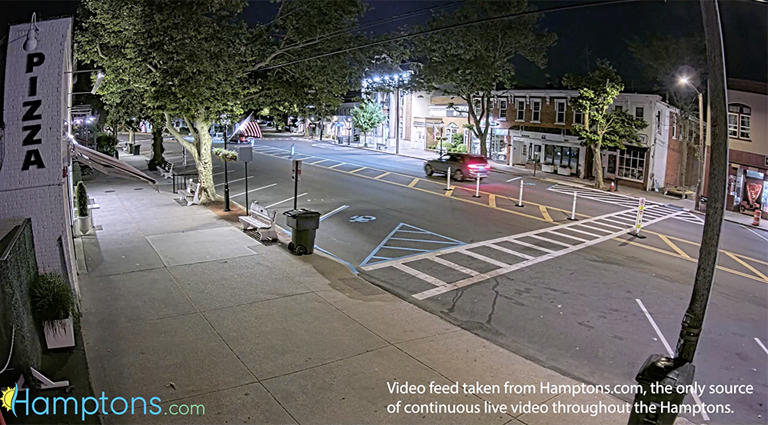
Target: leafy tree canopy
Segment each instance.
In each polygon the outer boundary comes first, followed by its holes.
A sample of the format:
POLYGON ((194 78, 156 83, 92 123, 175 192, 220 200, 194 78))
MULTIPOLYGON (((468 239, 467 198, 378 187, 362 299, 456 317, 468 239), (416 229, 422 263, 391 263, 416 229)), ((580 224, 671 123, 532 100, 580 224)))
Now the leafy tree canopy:
MULTIPOLYGON (((420 38, 414 42, 414 51, 419 63, 417 75, 420 88, 427 90, 439 90, 445 93, 459 96, 469 105, 474 105, 473 99, 478 98, 476 108, 468 108, 473 133, 481 140, 481 154, 487 155, 485 142, 489 127, 491 92, 499 85, 510 88, 514 83, 515 68, 512 60, 523 58, 541 67, 546 64, 546 50, 557 40, 555 35, 537 28, 538 15, 528 15, 511 19, 496 21, 436 32, 420 38)), ((432 29, 492 17, 522 12, 528 10, 527 0, 505 0, 501 1, 467 0, 458 10, 437 14, 429 21, 427 28, 432 29)))
POLYGON ((563 77, 563 85, 567 87, 578 91, 578 96, 570 101, 572 108, 584 114, 584 125, 573 125, 573 130, 582 141, 582 145, 588 146, 592 150, 594 161, 593 173, 596 177, 596 187, 604 188, 602 173, 601 152, 602 147, 611 147, 625 150, 625 144, 634 144, 640 141, 638 131, 645 128, 647 124, 642 119, 638 119, 624 111, 612 108, 614 101, 625 87, 621 78, 614 68, 606 60, 598 60, 596 69, 585 75, 575 75, 569 74, 563 77))

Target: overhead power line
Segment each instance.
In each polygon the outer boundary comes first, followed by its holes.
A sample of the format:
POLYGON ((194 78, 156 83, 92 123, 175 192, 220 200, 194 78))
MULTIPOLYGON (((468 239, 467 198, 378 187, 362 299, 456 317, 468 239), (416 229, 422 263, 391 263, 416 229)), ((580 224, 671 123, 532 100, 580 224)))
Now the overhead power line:
POLYGON ((306 47, 339 35, 346 34, 376 27, 381 25, 406 19, 411 17, 420 15, 426 12, 452 7, 462 2, 457 1, 454 1, 443 4, 414 10, 385 19, 367 23, 363 23, 347 28, 328 33, 317 38, 314 38, 299 42, 283 48, 286 50, 292 49, 298 47, 306 47))
POLYGON ((479 24, 494 22, 525 16, 593 7, 638 2, 643 0, 608 0, 606 1, 597 1, 573 5, 559 6, 543 9, 531 10, 481 19, 419 31, 411 33, 350 47, 312 56, 258 69, 257 71, 268 71, 308 61, 336 55, 353 51, 365 48, 412 38, 447 30, 453 30, 479 24))

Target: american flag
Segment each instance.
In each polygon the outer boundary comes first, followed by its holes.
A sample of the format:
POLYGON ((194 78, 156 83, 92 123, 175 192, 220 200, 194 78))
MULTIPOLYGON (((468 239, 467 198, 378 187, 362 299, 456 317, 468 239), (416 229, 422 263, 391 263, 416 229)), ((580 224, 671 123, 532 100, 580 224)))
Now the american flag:
POLYGON ((257 122, 253 121, 249 121, 242 126, 242 135, 247 137, 251 137, 262 138, 262 133, 259 126, 257 122))

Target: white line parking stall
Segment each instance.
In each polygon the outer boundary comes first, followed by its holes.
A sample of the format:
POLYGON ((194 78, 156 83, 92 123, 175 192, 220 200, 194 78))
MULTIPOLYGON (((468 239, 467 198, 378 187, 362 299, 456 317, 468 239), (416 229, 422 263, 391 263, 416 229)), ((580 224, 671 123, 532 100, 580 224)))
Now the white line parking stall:
MULTIPOLYGON (((376 255, 378 251, 374 251, 362 265, 361 269, 368 272, 392 267, 435 287, 415 294, 414 298, 422 300, 474 284, 501 275, 564 255, 626 234, 634 228, 638 207, 627 210, 608 214, 584 220, 485 241, 446 248, 441 250, 392 259, 376 255), (415 265, 410 264, 422 260, 431 260, 467 276, 454 282, 446 282, 427 272, 416 269, 415 265), (374 263, 368 262, 372 259, 379 261, 374 263)), ((644 227, 669 218, 676 217, 686 212, 681 210, 652 216, 643 216, 644 227)), ((659 205, 646 206, 645 212, 659 210, 659 205)))

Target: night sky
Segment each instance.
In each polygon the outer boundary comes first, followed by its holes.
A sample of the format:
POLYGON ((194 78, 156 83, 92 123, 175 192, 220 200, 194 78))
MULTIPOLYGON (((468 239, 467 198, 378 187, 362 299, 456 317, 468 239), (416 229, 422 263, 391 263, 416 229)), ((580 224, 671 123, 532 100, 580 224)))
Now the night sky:
MULTIPOLYGON (((679 0, 661 1, 649 0, 635 3, 597 7, 547 14, 541 22, 543 27, 558 34, 558 42, 549 52, 549 68, 543 71, 523 63, 517 68, 520 85, 545 87, 549 83, 557 83, 565 72, 583 73, 596 58, 607 58, 617 67, 625 80, 627 91, 646 91, 650 83, 643 80, 642 73, 626 48, 626 41, 656 32, 677 35, 701 33, 701 19, 698 2, 679 0)), ((768 4, 750 0, 720 0, 726 52, 727 73, 729 77, 767 82, 768 75, 768 4)), ((28 22, 32 11, 36 11, 41 19, 74 14, 79 3, 75 1, 3 1, 0 28, 6 37, 9 23, 28 22)), ((430 7, 437 7, 445 10, 457 6, 456 2, 429 0, 411 1, 367 0, 370 9, 361 22, 368 23, 430 7)), ((252 1, 245 13, 246 20, 253 23, 270 21, 278 6, 267 1, 252 1)), ((378 34, 386 33, 406 24, 424 24, 429 14, 423 13, 405 20, 378 26, 367 30, 378 34)), ((544 8, 580 2, 575 0, 528 0, 537 7, 544 8)))

